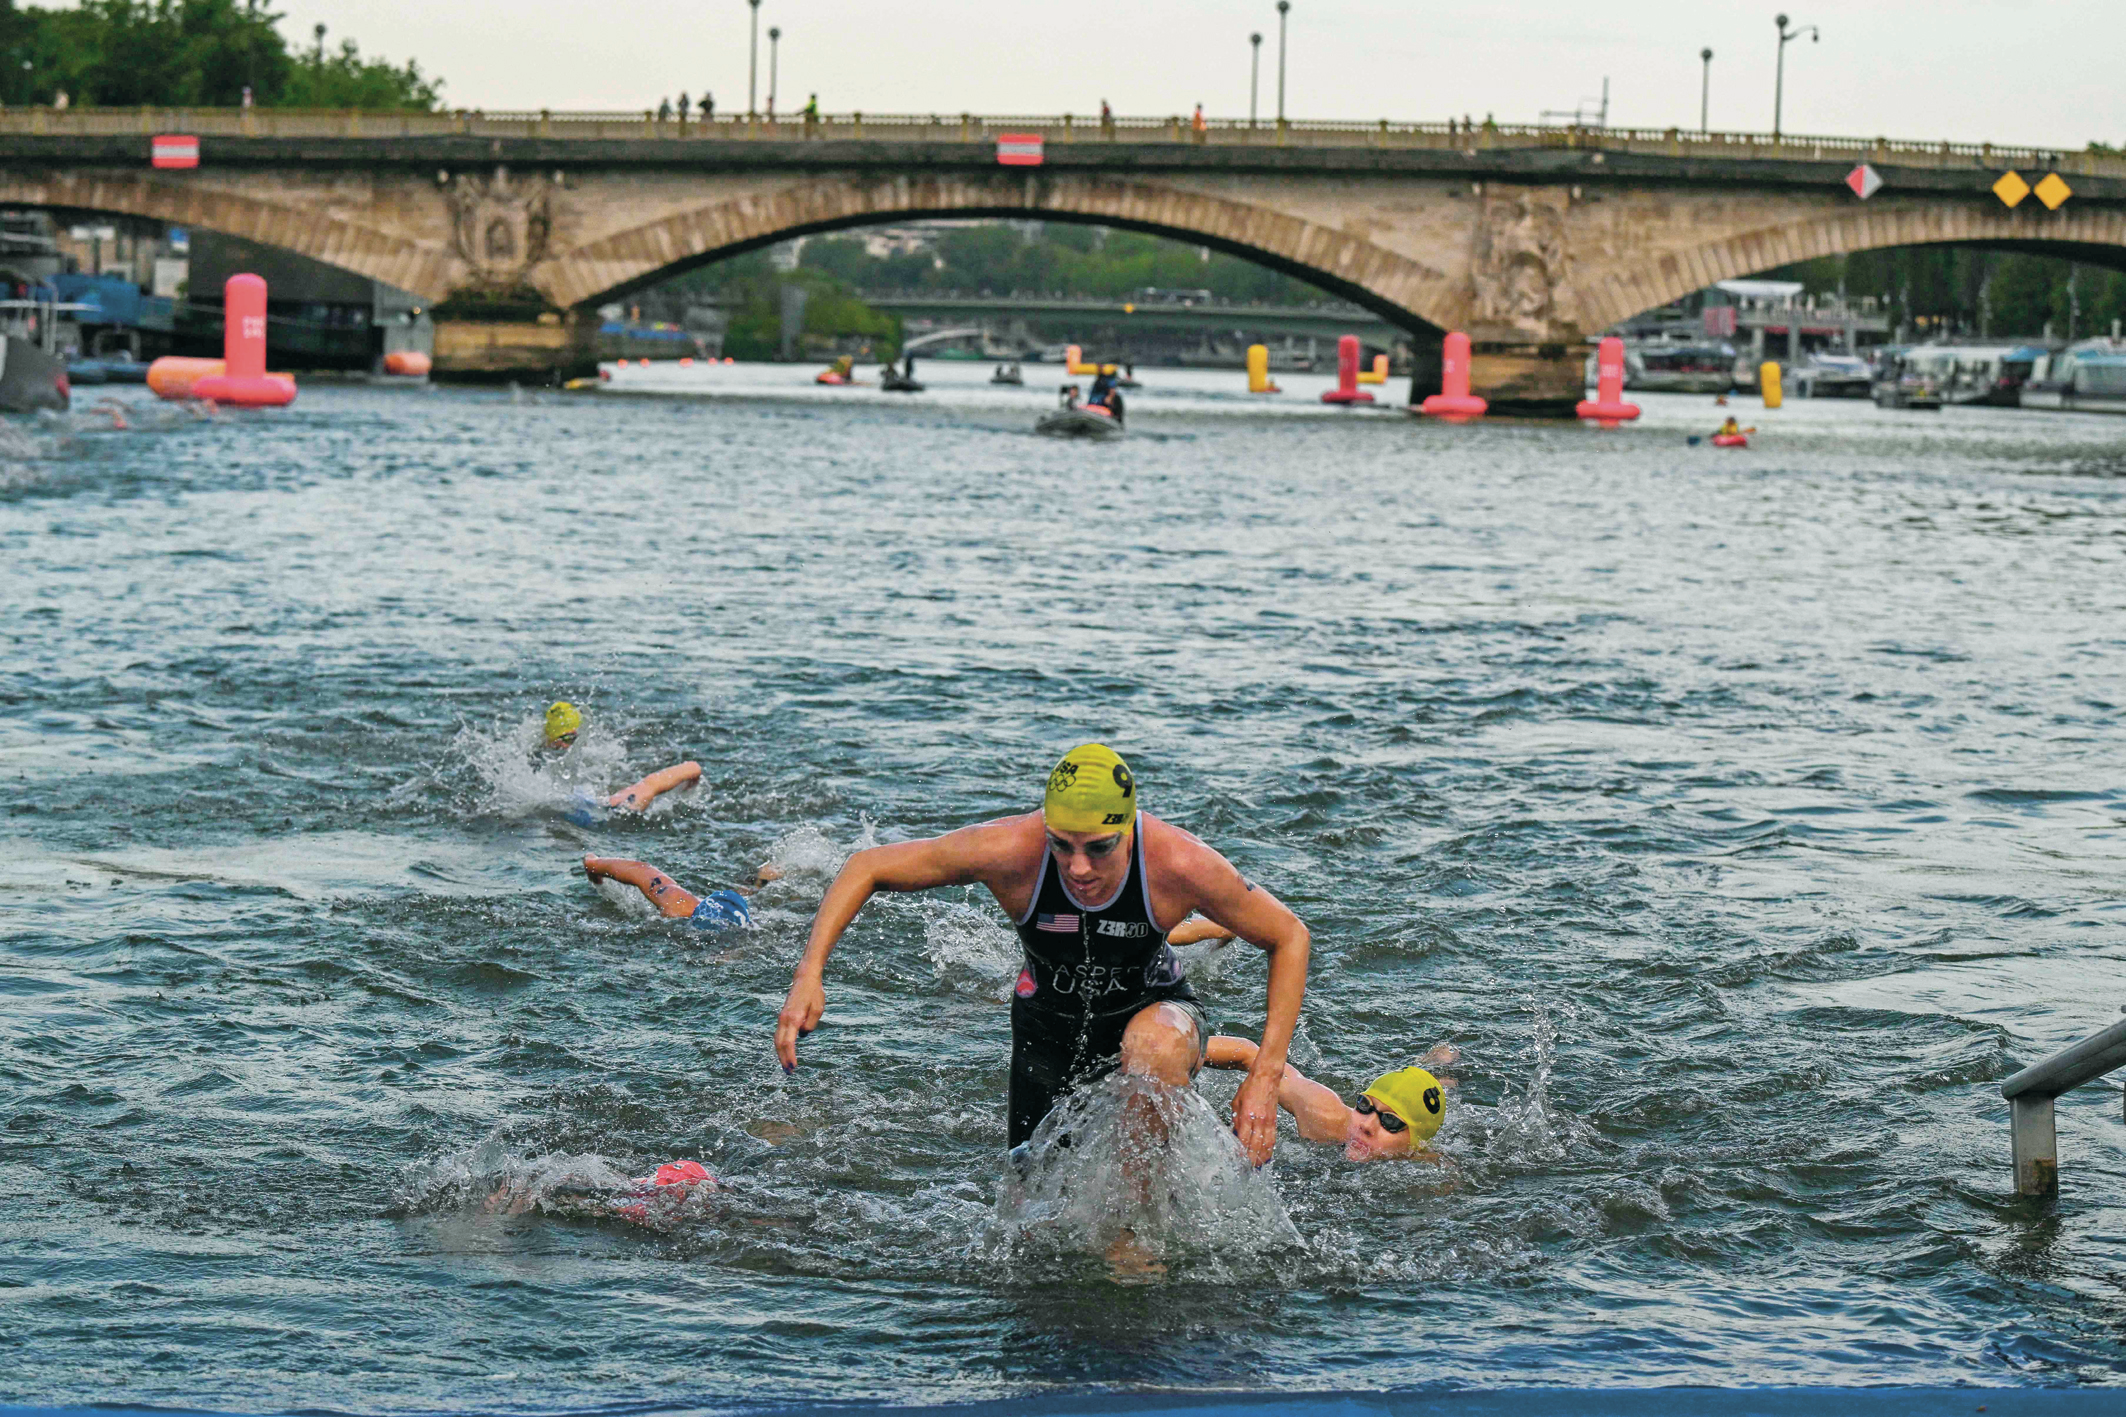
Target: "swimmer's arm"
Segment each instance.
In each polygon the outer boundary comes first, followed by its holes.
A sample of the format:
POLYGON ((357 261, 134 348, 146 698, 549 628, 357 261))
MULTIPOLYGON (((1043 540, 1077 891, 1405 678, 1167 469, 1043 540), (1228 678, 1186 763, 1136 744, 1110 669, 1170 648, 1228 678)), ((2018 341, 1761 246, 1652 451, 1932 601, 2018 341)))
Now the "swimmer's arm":
POLYGON ((987 823, 928 839, 869 848, 852 854, 825 894, 815 914, 807 945, 778 1018, 774 1051, 785 1071, 795 1071, 797 1038, 814 1030, 824 1010, 823 973, 830 952, 864 905, 877 891, 909 892, 942 886, 1006 880, 1014 854, 1009 821, 987 823))
POLYGON ((1170 946, 1182 947, 1208 941, 1215 941, 1221 944, 1228 943, 1235 937, 1234 932, 1217 923, 1198 916, 1193 916, 1183 921, 1167 934, 1166 939, 1170 946))
MULTIPOLYGON (((1332 1090, 1308 1078, 1287 1063, 1278 1092, 1278 1103, 1295 1118, 1301 1136, 1308 1141, 1330 1143, 1344 1142, 1348 1128, 1350 1111, 1332 1090)), ((1205 1066, 1229 1070, 1248 1070, 1254 1062, 1258 1049, 1250 1040, 1217 1034, 1208 1041, 1205 1066)))
POLYGON ((1252 886, 1228 860, 1186 832, 1174 827, 1169 843, 1170 861, 1191 895, 1188 906, 1264 950, 1269 957, 1265 1023, 1257 1054, 1234 1101, 1235 1133, 1256 1165, 1264 1164, 1274 1152, 1277 1108, 1286 1057, 1305 993, 1311 935, 1299 918, 1266 890, 1252 886))
POLYGON ((654 772, 636 783, 613 794, 607 800, 608 807, 644 811, 657 797, 676 788, 698 782, 704 773, 699 763, 690 760, 654 772))

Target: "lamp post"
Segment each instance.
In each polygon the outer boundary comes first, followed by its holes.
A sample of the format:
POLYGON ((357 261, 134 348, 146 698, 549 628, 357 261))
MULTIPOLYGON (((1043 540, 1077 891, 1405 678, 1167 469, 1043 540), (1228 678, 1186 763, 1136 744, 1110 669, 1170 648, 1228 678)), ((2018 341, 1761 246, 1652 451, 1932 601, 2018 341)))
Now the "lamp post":
POLYGON ((1713 50, 1708 47, 1701 50, 1701 59, 1703 66, 1703 73, 1701 83, 1701 133, 1709 133, 1709 82, 1710 66, 1713 56, 1713 50))
POLYGON ((758 17, 761 0, 748 0, 751 10, 751 26, 749 56, 748 118, 753 117, 757 112, 757 75, 758 17))
POLYGON ((767 106, 767 115, 772 123, 776 109, 779 44, 780 32, 779 27, 770 26, 769 34, 771 48, 770 85, 767 106))
POLYGON ((1257 125, 1257 99, 1259 87, 1259 70, 1260 48, 1263 37, 1259 31, 1250 34, 1251 54, 1250 103, 1249 109, 1251 130, 1257 125))
POLYGON ((1281 130, 1285 119, 1286 32, 1287 18, 1290 7, 1290 0, 1277 0, 1277 9, 1279 16, 1278 88, 1277 117, 1281 130))
POLYGON ((1788 15, 1780 14, 1775 18, 1779 36, 1778 59, 1775 83, 1775 114, 1772 134, 1776 142, 1782 131, 1783 87, 1783 73, 1784 51, 1787 44, 1805 33, 1810 36, 1812 42, 1820 42, 1820 32, 1817 26, 1805 26, 1788 30, 1788 15))

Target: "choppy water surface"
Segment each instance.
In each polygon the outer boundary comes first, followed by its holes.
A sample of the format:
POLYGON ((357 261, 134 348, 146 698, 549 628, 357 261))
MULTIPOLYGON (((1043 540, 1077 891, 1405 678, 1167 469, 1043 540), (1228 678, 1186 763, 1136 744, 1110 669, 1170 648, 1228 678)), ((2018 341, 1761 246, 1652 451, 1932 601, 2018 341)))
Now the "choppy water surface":
MULTIPOLYGON (((1239 376, 1152 376, 1126 442, 1088 449, 1026 435, 1040 393, 819 398, 791 371, 726 371, 696 400, 314 389, 276 417, 19 423, 1 452, 0 983, 0 1398, 363 1408, 1001 1395, 1062 1387, 2111 1381, 2126 1368, 2126 1167, 2116 1086, 2063 1102, 2064 1204, 2052 1219, 2011 1202, 2001 1076, 2116 1018, 2126 996, 2121 873, 2126 422, 2001 412, 1893 416, 1850 405, 1789 408, 1745 454, 1684 446, 1707 403, 1652 400, 1645 427, 1435 426, 1226 397, 1239 376), (1009 1184, 1000 1160, 1013 941, 987 898, 957 890, 875 903, 833 962, 828 1023, 786 1080, 769 1036, 814 900, 847 850, 1032 806, 1047 763, 1087 736, 1129 755, 1152 808, 1200 832, 1311 922, 1317 953, 1296 1063, 1347 1093, 1445 1039, 1464 1050, 1447 1169, 1351 1165, 1286 1133, 1274 1168, 1251 1176, 1218 1130, 1234 1076, 1163 1101, 1176 1150, 1141 1226, 1166 1275, 1111 1272, 1101 1255, 1119 1200, 1086 1155, 1009 1184), (699 890, 782 864, 747 934, 699 935, 583 881, 585 850, 647 857, 699 890), (721 1189, 638 1227, 555 1202, 681 1156, 706 1161, 721 1189), (686 755, 711 784, 638 820, 571 826, 567 800, 686 755), (565 763, 535 765, 525 749, 547 699, 582 702, 593 726, 565 763)), ((1190 962, 1216 1025, 1260 1026, 1261 958, 1240 946, 1190 962)), ((1084 1098, 1094 1139, 1118 1099, 1084 1098)))

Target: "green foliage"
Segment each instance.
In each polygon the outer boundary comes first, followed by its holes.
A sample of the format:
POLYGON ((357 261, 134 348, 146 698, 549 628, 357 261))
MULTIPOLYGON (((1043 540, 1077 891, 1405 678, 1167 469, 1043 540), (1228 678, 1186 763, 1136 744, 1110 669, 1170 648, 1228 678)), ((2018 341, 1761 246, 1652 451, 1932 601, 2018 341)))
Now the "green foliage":
POLYGON ((936 240, 936 255, 869 256, 858 237, 831 237, 808 240, 801 255, 803 268, 828 273, 863 291, 881 293, 952 292, 978 294, 1123 299, 1145 287, 1209 289, 1217 299, 1239 303, 1303 303, 1323 298, 1319 289, 1241 258, 1203 251, 1199 246, 1144 234, 1064 223, 1044 223, 1027 237, 1014 225, 998 223, 945 230, 936 240))
POLYGON ((258 0, 84 0, 77 9, 41 9, 0 0, 0 102, 16 105, 51 103, 61 90, 80 106, 237 106, 247 85, 259 107, 361 107, 375 109, 433 109, 440 102, 440 81, 425 77, 412 61, 401 67, 362 57, 352 40, 328 54, 321 44, 295 53, 278 28, 281 19, 258 0))
POLYGON ((1772 278, 1802 281, 1812 294, 1844 289, 1850 297, 1874 296, 1890 307, 1892 322, 1907 325, 1907 333, 1927 337, 1938 331, 2005 338, 2041 336, 2049 322, 2056 337, 2082 337, 2109 332, 2113 321, 2126 319, 2126 274, 2073 263, 2064 258, 1940 245, 1927 245, 1862 252, 1810 261, 1764 273, 1772 278))
POLYGON ((645 293, 644 305, 662 306, 673 315, 689 301, 713 301, 727 312, 724 352, 742 360, 773 360, 780 356, 782 293, 787 286, 802 286, 808 291, 803 330, 807 343, 830 348, 855 339, 868 344, 874 356, 882 360, 898 355, 902 335, 899 317, 876 310, 861 301, 847 282, 828 271, 808 268, 782 274, 773 269, 765 252, 756 252, 689 272, 645 293))

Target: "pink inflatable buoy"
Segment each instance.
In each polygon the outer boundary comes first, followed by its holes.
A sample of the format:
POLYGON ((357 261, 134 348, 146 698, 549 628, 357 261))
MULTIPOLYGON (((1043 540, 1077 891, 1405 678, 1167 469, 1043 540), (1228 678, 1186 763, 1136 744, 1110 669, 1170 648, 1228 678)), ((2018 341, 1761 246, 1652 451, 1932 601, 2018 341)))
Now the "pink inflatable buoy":
POLYGON ((1593 400, 1583 400, 1576 405, 1576 415, 1583 420, 1592 420, 1602 427, 1612 427, 1640 416, 1640 407, 1622 400, 1625 365, 1624 342, 1620 337, 1610 336, 1600 340, 1597 358, 1597 397, 1593 400))
POLYGON ((297 394, 293 380, 285 375, 266 374, 267 284, 255 274, 241 273, 230 277, 225 284, 225 373, 198 378, 192 385, 192 397, 240 407, 278 407, 291 403, 297 394))
POLYGON ((1354 335, 1344 335, 1338 341, 1338 388, 1321 394, 1321 402, 1345 405, 1374 402, 1373 394, 1357 389, 1357 378, 1359 370, 1360 340, 1354 335))
POLYGON ((1423 414, 1456 423, 1466 422, 1484 415, 1489 403, 1482 397, 1473 395, 1469 392, 1471 349, 1467 333, 1456 331, 1447 334, 1443 343, 1442 392, 1426 397, 1419 408, 1423 414))

